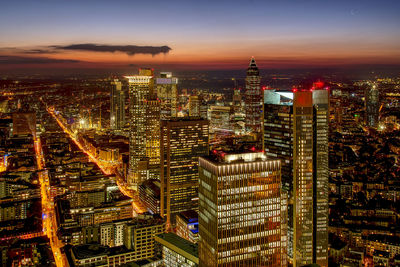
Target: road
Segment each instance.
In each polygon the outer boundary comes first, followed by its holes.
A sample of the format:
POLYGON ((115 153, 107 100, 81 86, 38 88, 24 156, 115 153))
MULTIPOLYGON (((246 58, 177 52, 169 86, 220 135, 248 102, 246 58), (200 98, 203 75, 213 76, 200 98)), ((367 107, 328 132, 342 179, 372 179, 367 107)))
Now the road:
POLYGON ((71 139, 78 147, 82 151, 89 156, 92 162, 94 162, 105 175, 109 175, 113 174, 115 176, 116 182, 118 186, 120 191, 125 195, 133 199, 132 205, 136 214, 145 213, 147 210, 144 206, 139 200, 137 192, 129 188, 128 187, 122 174, 113 166, 111 167, 100 161, 89 151, 79 142, 75 136, 74 132, 69 129, 54 111, 54 108, 49 108, 47 110, 50 115, 54 118, 62 129, 71 139))
POLYGON ((40 138, 35 138, 34 143, 37 164, 38 172, 38 176, 41 189, 42 214, 43 226, 43 230, 50 240, 50 244, 54 257, 57 267, 68 266, 69 265, 65 256, 61 251, 61 247, 63 247, 63 243, 58 239, 57 232, 58 228, 55 215, 54 204, 50 199, 49 193, 50 191, 49 177, 48 172, 45 168, 45 161, 43 156, 43 152, 40 138))

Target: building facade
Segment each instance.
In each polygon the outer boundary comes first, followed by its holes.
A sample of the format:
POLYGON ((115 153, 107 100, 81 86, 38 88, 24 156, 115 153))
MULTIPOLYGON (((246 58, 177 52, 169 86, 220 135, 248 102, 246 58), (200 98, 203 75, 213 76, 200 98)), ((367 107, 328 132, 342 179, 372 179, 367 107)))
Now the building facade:
POLYGON ((198 210, 198 158, 208 154, 208 134, 209 126, 208 121, 198 118, 189 118, 191 117, 172 120, 162 121, 161 128, 161 196, 161 213, 167 217, 167 224, 169 228, 175 224, 175 215, 183 211, 190 210, 198 210))
POLYGON ((155 165, 159 159, 159 135, 160 107, 156 97, 154 87, 153 70, 149 69, 139 69, 139 75, 124 77, 129 80, 130 115, 129 146, 129 171, 127 179, 128 186, 134 189, 143 181, 151 177, 150 173, 151 165, 155 165))
POLYGON ((160 77, 156 79, 157 95, 161 102, 161 119, 169 119, 177 116, 178 106, 178 91, 177 87, 178 83, 178 78, 172 76, 172 72, 161 72, 160 77))
POLYGON ((247 70, 246 82, 245 99, 245 115, 246 113, 245 124, 246 130, 252 133, 258 134, 262 132, 263 110, 263 96, 260 84, 260 79, 259 70, 256 63, 254 58, 251 58, 249 66, 247 70))
POLYGON ((378 89, 376 85, 373 85, 365 91, 365 99, 366 119, 366 124, 370 127, 376 128, 378 126, 379 118, 379 93, 378 89))
POLYGON ((111 84, 111 94, 110 105, 111 103, 110 112, 110 125, 111 129, 118 130, 122 129, 124 127, 125 123, 125 95, 123 90, 122 89, 122 83, 117 79, 115 79, 111 84))
POLYGON ((161 245, 162 249, 163 260, 164 266, 170 266, 191 267, 195 267, 199 266, 198 250, 198 246, 180 237, 173 233, 164 233, 166 234, 161 234, 155 237, 155 241, 161 245))
POLYGON ((264 143, 267 156, 276 159, 280 159, 282 163, 282 178, 284 190, 288 201, 288 256, 294 267, 314 263, 324 266, 328 266, 328 171, 328 167, 329 91, 323 90, 285 92, 281 91, 265 91, 264 139, 264 143))
POLYGON ((199 260, 200 266, 286 266, 286 206, 281 194, 280 160, 267 160, 263 152, 258 153, 228 154, 221 153, 217 156, 201 157, 199 161, 199 260))

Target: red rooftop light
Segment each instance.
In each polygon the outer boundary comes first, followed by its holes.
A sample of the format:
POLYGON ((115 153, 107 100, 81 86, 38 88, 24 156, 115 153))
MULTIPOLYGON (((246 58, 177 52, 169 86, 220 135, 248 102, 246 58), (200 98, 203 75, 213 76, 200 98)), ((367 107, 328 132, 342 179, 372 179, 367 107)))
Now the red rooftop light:
POLYGON ((318 81, 314 83, 314 86, 317 88, 323 88, 324 84, 324 82, 320 81, 318 81))

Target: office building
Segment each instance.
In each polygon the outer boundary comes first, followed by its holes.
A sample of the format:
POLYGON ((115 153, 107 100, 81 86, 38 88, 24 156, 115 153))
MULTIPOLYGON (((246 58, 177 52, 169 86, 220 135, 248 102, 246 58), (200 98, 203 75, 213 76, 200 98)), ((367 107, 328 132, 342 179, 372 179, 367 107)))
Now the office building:
POLYGON ((190 97, 189 95, 189 116, 193 117, 197 117, 200 116, 200 103, 199 96, 195 95, 191 95, 190 97))
POLYGON ((259 70, 255 61, 254 57, 252 57, 249 66, 247 70, 246 82, 245 99, 245 115, 246 113, 245 124, 246 130, 252 133, 257 134, 261 134, 262 130, 263 112, 263 91, 261 91, 259 70))
POLYGON ((161 128, 161 209, 161 213, 167 217, 167 223, 169 228, 175 225, 175 215, 183 211, 190 210, 198 210, 198 158, 208 154, 208 132, 209 128, 208 121, 198 118, 186 117, 172 120, 162 121, 161 128))
POLYGON ((161 245, 162 249, 162 253, 164 266, 170 266, 191 267, 195 267, 199 266, 198 250, 198 246, 184 239, 173 233, 166 233, 155 236, 155 241, 161 245))
POLYGON ((265 91, 264 138, 265 154, 271 158, 282 160, 282 181, 285 194, 288 200, 288 256, 295 267, 313 263, 317 263, 321 266, 327 266, 328 250, 328 166, 329 93, 326 89, 321 90, 288 92, 284 91, 265 91))
POLYGON ((181 237, 193 243, 197 243, 198 239, 198 214, 196 211, 190 210, 189 211, 185 211, 180 213, 176 216, 176 234, 181 237))
POLYGON ((150 177, 150 170, 152 166, 157 165, 159 158, 159 124, 160 108, 154 88, 153 70, 149 69, 139 69, 139 75, 125 77, 129 80, 130 113, 129 150, 129 171, 127 179, 128 186, 136 190, 139 184, 150 177))
POLYGON ((366 119, 366 124, 370 127, 376 128, 378 126, 379 118, 379 107, 380 109, 379 100, 379 91, 376 85, 375 84, 371 86, 369 85, 370 89, 369 87, 365 92, 365 99, 366 119))
POLYGON ((144 204, 148 211, 154 214, 160 214, 160 187, 161 185, 159 180, 153 179, 149 179, 151 180, 144 181, 139 187, 139 197, 140 201, 144 204))
POLYGON ((127 249, 135 251, 136 260, 139 260, 154 257, 155 253, 154 245, 155 245, 154 237, 165 232, 165 221, 157 215, 154 216, 150 215, 138 215, 140 217, 134 218, 132 222, 125 225, 124 232, 124 244, 127 249))
POLYGON ((118 130, 122 129, 124 127, 125 123, 125 97, 124 92, 122 89, 122 83, 117 79, 115 79, 111 84, 111 94, 110 105, 111 103, 110 112, 110 125, 111 129, 118 130))
POLYGON ((156 78, 157 95, 161 102, 161 119, 166 120, 164 119, 169 119, 177 116, 178 106, 178 91, 177 87, 178 83, 178 78, 172 76, 172 72, 161 72, 160 77, 156 78))
POLYGON ((200 266, 286 266, 286 204, 281 194, 280 160, 267 160, 263 152, 251 153, 232 154, 221 152, 216 154, 205 157, 200 157, 199 162, 199 260, 200 266))

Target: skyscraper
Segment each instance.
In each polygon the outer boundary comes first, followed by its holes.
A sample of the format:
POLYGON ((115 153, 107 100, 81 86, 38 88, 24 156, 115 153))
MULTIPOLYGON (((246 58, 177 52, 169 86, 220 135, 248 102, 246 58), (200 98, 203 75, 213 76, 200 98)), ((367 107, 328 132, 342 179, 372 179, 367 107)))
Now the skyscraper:
POLYGON ((263 109, 263 96, 260 84, 259 70, 255 61, 254 57, 252 57, 249 66, 247 70, 246 82, 245 101, 245 112, 246 116, 245 123, 246 130, 253 133, 260 134, 262 133, 263 109))
POLYGON ((159 78, 156 78, 157 95, 161 102, 161 119, 167 119, 172 118, 177 116, 178 104, 178 89, 177 91, 178 78, 172 76, 172 72, 161 72, 159 78))
POLYGON ((208 121, 198 118, 177 118, 173 120, 162 121, 161 128, 161 213, 167 216, 167 223, 169 227, 175 224, 175 215, 183 211, 190 210, 198 210, 198 160, 200 156, 208 155, 208 132, 209 128, 208 121))
POLYGON ((313 218, 314 230, 313 237, 314 235, 313 244, 314 248, 313 253, 313 261, 322 266, 328 266, 328 225, 329 203, 329 136, 329 90, 314 90, 312 94, 314 109, 314 125, 313 156, 313 167, 314 171, 313 176, 313 196, 314 214, 313 218))
POLYGON ((369 127, 371 127, 375 128, 378 126, 379 116, 379 92, 376 85, 375 84, 369 87, 365 92, 365 100, 366 118, 366 122, 369 127))
POLYGON ((199 96, 195 95, 191 95, 190 97, 189 95, 189 116, 193 116, 192 117, 196 116, 200 116, 200 103, 199 96))
POLYGON ((328 230, 328 139, 329 94, 327 90, 315 90, 311 91, 286 92, 280 91, 265 91, 264 139, 267 156, 282 160, 282 178, 284 191, 288 199, 288 255, 294 266, 300 266, 312 263, 316 263, 322 266, 327 266, 328 230))
POLYGON ((200 158, 199 163, 199 258, 200 266, 286 266, 286 202, 281 196, 280 160, 267 160, 262 152, 255 153, 227 154, 221 152, 214 155, 200 158))
POLYGON ((294 266, 300 266, 313 263, 313 247, 313 158, 313 113, 312 92, 301 92, 294 93, 293 114, 293 205, 293 258, 294 266))
POLYGON ((151 177, 151 165, 156 165, 159 158, 159 135, 160 107, 155 94, 153 75, 153 70, 149 69, 139 69, 139 75, 125 77, 129 80, 130 114, 129 151, 129 171, 127 179, 128 186, 132 188, 136 188, 140 182, 151 177))
POLYGON ((120 129, 124 127, 125 121, 125 97, 124 92, 122 89, 122 83, 117 79, 115 79, 112 83, 110 105, 111 103, 110 112, 110 123, 111 129, 119 130, 120 129))

